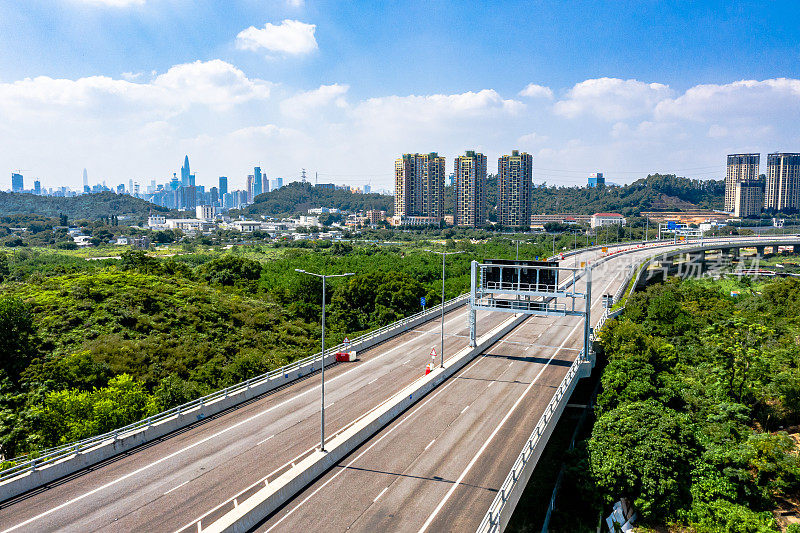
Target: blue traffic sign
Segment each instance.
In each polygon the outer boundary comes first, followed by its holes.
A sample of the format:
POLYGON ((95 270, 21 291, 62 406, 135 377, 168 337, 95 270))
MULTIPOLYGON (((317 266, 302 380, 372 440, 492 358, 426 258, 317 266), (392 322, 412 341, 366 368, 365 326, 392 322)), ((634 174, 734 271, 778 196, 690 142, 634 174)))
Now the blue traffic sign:
POLYGON ((677 229, 678 226, 676 222, 674 221, 669 221, 667 225, 667 229, 672 230, 677 229))
POLYGON ((420 300, 421 305, 424 307, 426 304, 426 299, 425 297, 421 297, 420 300))

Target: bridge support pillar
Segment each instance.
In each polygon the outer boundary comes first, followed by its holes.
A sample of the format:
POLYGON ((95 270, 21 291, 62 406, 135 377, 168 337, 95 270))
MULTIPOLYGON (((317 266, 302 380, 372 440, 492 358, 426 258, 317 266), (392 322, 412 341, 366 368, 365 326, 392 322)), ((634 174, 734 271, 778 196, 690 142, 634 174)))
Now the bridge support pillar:
POLYGON ((476 345, 476 312, 472 307, 469 311, 469 316, 468 316, 470 336, 469 346, 474 348, 476 345))
POLYGON ((765 254, 765 246, 757 246, 756 249, 757 255, 760 257, 758 258, 763 258, 765 254))

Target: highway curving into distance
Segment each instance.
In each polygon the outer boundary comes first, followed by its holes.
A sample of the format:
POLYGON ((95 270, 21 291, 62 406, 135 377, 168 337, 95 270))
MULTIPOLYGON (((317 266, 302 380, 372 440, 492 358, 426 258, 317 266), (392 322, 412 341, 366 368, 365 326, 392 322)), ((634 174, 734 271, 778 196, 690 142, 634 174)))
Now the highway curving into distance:
MULTIPOLYGON (((474 530, 562 378, 582 347, 582 319, 577 317, 531 317, 378 433, 260 525, 259 531, 305 531, 321 527, 332 531, 421 530, 474 530)), ((319 375, 314 375, 71 476, 0 504, 0 531, 199 531, 241 501, 312 452, 319 444, 319 375)), ((338 364, 326 372, 326 436, 331 438, 423 374, 432 346, 439 350, 439 322, 437 318, 362 352, 358 362, 338 364)), ((592 317, 595 323, 602 313, 601 295, 616 292, 633 264, 656 252, 649 248, 615 256, 594 270, 592 317)), ((446 358, 468 345, 467 305, 445 314, 446 358)), ((509 318, 511 314, 478 311, 478 337, 509 318)), ((579 266, 581 261, 597 262, 603 254, 591 249, 561 261, 563 266, 579 266)))

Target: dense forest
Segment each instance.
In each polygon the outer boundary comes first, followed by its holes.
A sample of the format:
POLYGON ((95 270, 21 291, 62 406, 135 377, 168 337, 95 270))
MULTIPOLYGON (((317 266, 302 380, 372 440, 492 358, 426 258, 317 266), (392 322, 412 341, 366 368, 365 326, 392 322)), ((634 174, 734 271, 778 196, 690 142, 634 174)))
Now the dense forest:
MULTIPOLYGON (((590 438, 570 455, 568 475, 552 527, 552 531, 594 531, 601 513, 608 514, 612 502, 624 496, 636 503, 643 525, 695 532, 778 532, 781 511, 798 512, 800 491, 800 459, 798 455, 800 408, 800 279, 786 278, 754 285, 732 281, 674 280, 651 287, 630 299, 623 317, 610 322, 600 335, 608 363, 602 374, 602 390, 598 398, 595 423, 590 438)), ((796 525, 785 530, 797 533, 800 528, 796 525)))
POLYGON ((98 219, 103 217, 118 216, 133 216, 141 218, 146 218, 149 212, 168 212, 168 209, 135 197, 127 195, 120 195, 107 191, 105 192, 88 194, 72 197, 39 196, 28 193, 12 193, 0 192, 0 216, 20 214, 37 215, 48 217, 57 217, 62 214, 68 214, 70 218, 98 219))
POLYGON ((306 213, 310 208, 319 207, 332 207, 352 212, 367 210, 383 210, 391 215, 393 211, 393 196, 371 193, 367 194, 355 193, 345 190, 316 187, 307 182, 292 182, 280 188, 260 195, 255 198, 253 203, 242 210, 245 215, 287 216, 306 213))

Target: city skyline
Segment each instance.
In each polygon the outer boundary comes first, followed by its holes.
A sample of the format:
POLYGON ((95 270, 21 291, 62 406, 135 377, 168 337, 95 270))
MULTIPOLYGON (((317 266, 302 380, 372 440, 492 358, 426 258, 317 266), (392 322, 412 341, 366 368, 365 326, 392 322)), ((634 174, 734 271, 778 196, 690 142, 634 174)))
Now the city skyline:
POLYGON ((800 144, 800 52, 799 5, 777 1, 756 10, 723 2, 675 7, 642 4, 636 9, 593 2, 581 7, 550 1, 538 3, 498 2, 484 9, 467 9, 455 2, 363 6, 299 0, 261 4, 234 1, 223 8, 212 3, 174 5, 152 0, 56 0, 59 10, 36 0, 19 5, 0 4, 0 120, 5 134, 0 169, 28 169, 25 177, 80 189, 82 168, 113 183, 169 178, 176 154, 191 153, 198 184, 211 185, 222 174, 240 188, 258 161, 269 175, 296 180, 304 167, 324 181, 392 189, 391 163, 396 154, 434 150, 451 160, 467 147, 486 154, 491 174, 496 161, 511 145, 534 155, 536 183, 581 185, 587 174, 601 168, 608 182, 627 183, 654 171, 699 178, 723 178, 725 153, 787 151, 800 144), (401 23, 416 35, 412 42, 393 39, 390 29, 401 23), (406 71, 423 58, 437 69, 406 71), (537 23, 509 25, 521 16, 537 23), (66 57, 57 51, 65 46, 77 52, 66 57), (748 39, 738 30, 747 26, 748 39))

